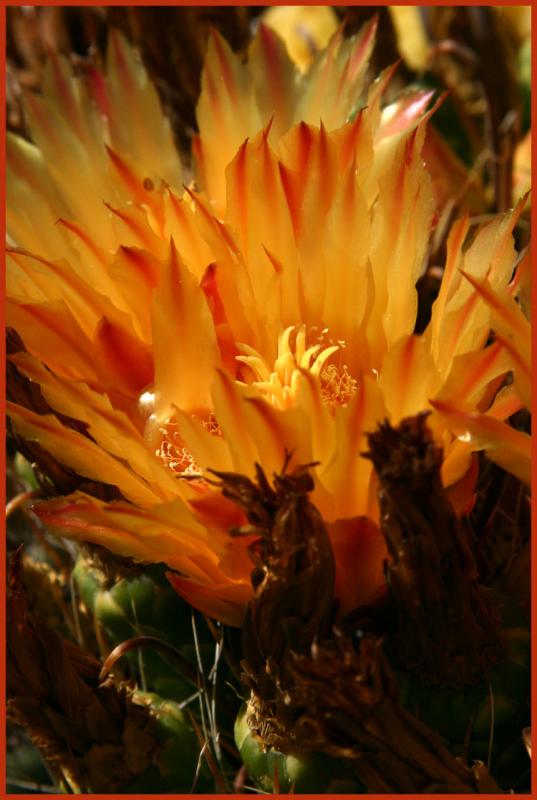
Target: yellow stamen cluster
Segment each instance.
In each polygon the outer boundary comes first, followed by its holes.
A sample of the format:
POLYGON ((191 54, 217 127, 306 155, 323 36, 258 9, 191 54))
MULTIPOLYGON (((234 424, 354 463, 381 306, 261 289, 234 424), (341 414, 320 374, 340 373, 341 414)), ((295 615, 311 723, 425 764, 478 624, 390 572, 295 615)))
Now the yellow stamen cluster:
POLYGON ((329 406, 346 406, 358 388, 358 381, 351 376, 348 367, 344 364, 341 368, 334 364, 327 364, 321 372, 320 376, 321 388, 321 396, 324 403, 329 406))
POLYGON ((278 354, 272 368, 260 354, 248 345, 238 344, 241 355, 236 359, 247 365, 253 372, 256 379, 251 384, 265 393, 267 398, 276 408, 284 409, 291 406, 296 396, 296 386, 300 370, 307 370, 320 379, 323 399, 328 405, 341 405, 347 403, 357 387, 357 383, 350 374, 346 365, 326 364, 330 357, 346 345, 341 341, 336 344, 326 344, 325 340, 328 330, 324 329, 317 335, 315 344, 307 346, 307 339, 315 335, 315 328, 307 332, 305 325, 287 327, 278 339, 278 354), (294 343, 291 337, 294 333, 294 343))

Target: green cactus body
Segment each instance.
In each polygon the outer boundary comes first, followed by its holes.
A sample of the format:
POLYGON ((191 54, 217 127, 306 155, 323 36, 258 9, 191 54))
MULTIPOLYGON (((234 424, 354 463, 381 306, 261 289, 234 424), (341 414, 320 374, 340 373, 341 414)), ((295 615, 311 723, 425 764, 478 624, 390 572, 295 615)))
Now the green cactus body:
MULTIPOLYGON (((73 574, 76 585, 82 599, 104 631, 107 644, 111 648, 136 636, 153 636, 177 648, 192 665, 196 667, 196 659, 191 622, 191 610, 180 598, 169 584, 162 569, 158 567, 148 567, 142 574, 122 578, 113 585, 108 587, 101 572, 81 558, 74 567, 73 574)), ((179 668, 172 658, 147 646, 142 650, 134 650, 125 655, 133 674, 144 680, 146 687, 162 695, 180 701, 192 694, 192 684, 182 678, 179 668)), ((204 638, 199 647, 206 671, 210 670, 214 651, 214 642, 209 642, 204 630, 199 632, 204 638)))
MULTIPOLYGON (((153 693, 137 691, 134 696, 135 702, 150 708, 155 720, 155 726, 152 733, 157 743, 157 748, 153 754, 151 765, 128 786, 124 787, 121 793, 190 793, 193 788, 200 751, 200 747, 196 734, 185 713, 178 704, 153 693)), ((195 785, 195 792, 214 792, 214 785, 205 762, 203 762, 195 785)))
MULTIPOLYGON (((522 762, 522 772, 527 758, 522 744, 521 735, 522 728, 528 724, 530 685, 530 635, 528 623, 522 612, 512 606, 505 606, 502 611, 503 637, 505 655, 481 684, 467 687, 445 686, 426 686, 410 673, 397 672, 400 702, 422 721, 442 735, 455 755, 467 755, 469 760, 480 760, 486 763, 490 757, 493 772, 500 780, 501 767, 506 751, 514 747, 522 762)), ((509 777, 505 776, 503 781, 509 788, 509 777)))
POLYGON ((7 783, 7 794, 19 793, 23 788, 26 793, 40 793, 44 791, 41 787, 50 786, 52 780, 41 756, 36 748, 26 740, 6 752, 6 771, 8 776, 7 783))
POLYGON ((344 762, 319 753, 299 753, 286 755, 276 751, 262 752, 248 727, 244 707, 237 717, 234 728, 235 742, 248 773, 250 780, 258 787, 268 792, 273 792, 277 787, 281 793, 325 793, 350 794, 363 792, 363 788, 348 765, 344 762))

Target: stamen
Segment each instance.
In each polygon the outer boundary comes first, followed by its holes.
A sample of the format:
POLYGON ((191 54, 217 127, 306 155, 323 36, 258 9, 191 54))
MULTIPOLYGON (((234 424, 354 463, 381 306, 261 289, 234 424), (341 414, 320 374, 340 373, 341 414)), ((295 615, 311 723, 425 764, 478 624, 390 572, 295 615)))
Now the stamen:
POLYGON ((183 476, 201 475, 201 470, 188 450, 185 448, 176 423, 168 420, 159 429, 161 436, 161 442, 155 453, 164 463, 166 467, 176 474, 183 476))
POLYGON ((334 364, 325 366, 320 375, 321 385, 321 395, 324 402, 330 406, 341 405, 346 406, 358 388, 358 383, 350 374, 346 364, 339 368, 334 364))
MULTIPOLYGON (((158 437, 156 441, 155 455, 162 460, 167 468, 180 478, 193 477, 202 479, 203 473, 201 468, 190 451, 186 448, 177 423, 171 416, 158 426, 158 437)), ((222 436, 222 432, 214 414, 209 414, 205 419, 201 419, 193 413, 192 419, 197 419, 211 436, 222 436)), ((155 437, 153 432, 153 442, 155 437)))
POLYGON ((299 368, 309 370, 314 375, 320 378, 322 399, 328 406, 343 405, 347 404, 357 388, 357 381, 352 378, 346 365, 326 364, 329 358, 346 347, 346 341, 340 340, 336 343, 329 337, 327 328, 320 330, 315 325, 308 330, 304 324, 295 327, 289 326, 280 336, 278 342, 278 354, 272 368, 259 353, 247 345, 239 344, 238 349, 243 354, 236 358, 251 369, 255 377, 251 384, 262 391, 273 405, 282 409, 290 406, 294 400, 299 372, 299 368), (307 338, 314 341, 307 347, 307 338), (295 333, 294 347, 291 337, 295 333))

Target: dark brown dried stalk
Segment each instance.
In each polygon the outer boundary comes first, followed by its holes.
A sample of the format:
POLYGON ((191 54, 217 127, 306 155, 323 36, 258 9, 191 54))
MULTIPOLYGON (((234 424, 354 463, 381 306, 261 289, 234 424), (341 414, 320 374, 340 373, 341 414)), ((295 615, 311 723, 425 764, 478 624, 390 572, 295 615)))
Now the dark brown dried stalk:
POLYGON ((255 593, 247 608, 243 625, 243 681, 251 690, 247 721, 263 747, 274 747, 285 752, 292 744, 294 722, 300 712, 300 705, 294 697, 295 683, 289 671, 292 653, 307 653, 315 640, 325 638, 329 633, 333 610, 334 558, 326 529, 318 512, 307 497, 314 484, 307 467, 298 467, 291 473, 274 476, 274 489, 270 486, 262 469, 257 465, 257 485, 245 476, 228 473, 214 473, 221 479, 224 494, 244 510, 250 523, 236 533, 255 534, 259 537, 250 548, 255 567, 251 576, 255 593))
POLYGON ((381 650, 381 641, 373 636, 365 636, 356 650, 350 639, 340 635, 322 647, 313 647, 311 656, 296 656, 294 660, 295 678, 301 689, 303 705, 307 710, 297 723, 294 735, 309 749, 323 752, 338 758, 350 759, 359 779, 369 792, 394 793, 457 793, 500 792, 482 764, 470 769, 451 755, 439 736, 398 704, 395 684, 381 650))
POLYGON ((380 640, 369 635, 362 639, 357 652, 349 638, 337 637, 324 647, 313 647, 311 656, 297 656, 294 661, 296 679, 300 685, 307 713, 297 722, 296 736, 308 749, 321 750, 337 758, 350 759, 357 775, 369 792, 429 793, 500 792, 482 765, 470 769, 453 757, 438 735, 398 704, 394 679, 382 654, 380 640))
POLYGON ((224 493, 245 511, 250 523, 236 533, 259 535, 250 549, 256 566, 251 576, 255 594, 248 606, 243 629, 243 681, 251 690, 246 719, 262 750, 275 749, 285 753, 321 752, 350 761, 357 775, 369 792, 463 792, 498 791, 487 772, 480 768, 471 770, 454 758, 438 736, 398 704, 395 684, 380 649, 380 639, 365 637, 356 650, 352 638, 332 630, 334 565, 330 542, 323 522, 307 495, 314 485, 306 467, 298 467, 292 474, 275 476, 273 489, 261 469, 257 466, 257 484, 242 475, 218 473, 224 493))
MULTIPOLYGON (((486 585, 495 585, 511 568, 529 544, 531 525, 531 509, 530 498, 527 487, 520 481, 483 457, 481 461, 476 503, 471 516, 474 539, 473 549, 475 553, 481 582, 486 585)), ((525 582, 519 589, 527 587, 529 583, 525 582)))
POLYGON ((387 421, 368 437, 370 452, 366 455, 373 461, 380 483, 379 496, 381 523, 391 557, 386 569, 387 579, 399 611, 400 627, 396 648, 397 656, 406 667, 416 670, 424 681, 431 684, 453 683, 466 685, 479 682, 503 653, 498 621, 484 590, 478 583, 475 561, 469 546, 467 532, 453 510, 441 482, 442 451, 435 443, 426 424, 427 413, 406 419, 395 429, 387 421))

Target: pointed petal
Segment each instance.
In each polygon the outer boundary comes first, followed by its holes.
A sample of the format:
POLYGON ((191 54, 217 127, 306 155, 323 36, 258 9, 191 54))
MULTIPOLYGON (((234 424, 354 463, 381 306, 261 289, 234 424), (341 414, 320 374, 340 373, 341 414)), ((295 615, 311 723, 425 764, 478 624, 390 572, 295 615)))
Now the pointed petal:
POLYGON ((72 469, 78 474, 91 480, 116 486, 127 499, 141 506, 149 506, 159 501, 158 493, 120 461, 106 452, 98 445, 85 436, 65 426, 53 415, 38 415, 20 406, 8 402, 7 410, 17 433, 26 440, 36 442, 53 456, 59 462, 72 469))
MULTIPOLYGON (((118 197, 113 184, 108 178, 106 168, 105 133, 102 128, 102 121, 96 109, 84 104, 85 91, 80 82, 70 76, 70 71, 62 60, 64 72, 60 86, 57 81, 59 75, 50 62, 45 72, 42 97, 29 92, 25 98, 25 107, 32 138, 42 153, 49 173, 61 198, 60 207, 53 207, 53 215, 77 219, 104 249, 111 249, 113 242, 110 224, 102 199, 116 202, 118 197), (67 96, 69 105, 73 103, 80 124, 73 126, 69 121, 69 111, 64 108, 67 96), (80 192, 80 185, 84 185, 84 192, 80 192)), ((48 198, 51 203, 55 200, 52 193, 48 198)))
POLYGON ((152 303, 152 320, 154 349, 156 410, 157 415, 168 415, 171 405, 176 405, 179 409, 194 413, 210 408, 210 388, 214 375, 214 369, 220 362, 213 320, 203 290, 185 267, 172 241, 168 259, 160 278, 160 282, 154 293, 152 303))
MULTIPOLYGON (((372 319, 382 320, 382 328, 388 348, 403 336, 413 332, 417 309, 417 295, 415 286, 423 267, 423 261, 428 243, 433 210, 433 202, 429 177, 422 167, 421 150, 425 129, 420 125, 416 130, 404 137, 397 145, 392 166, 379 177, 379 200, 373 224, 373 237, 370 253, 374 283, 374 308, 371 314, 372 319), (389 291, 392 286, 400 287, 398 291, 389 291)), ((381 359, 379 330, 371 327, 370 344, 379 364, 381 359)))
POLYGON ((325 465, 332 454, 334 430, 334 422, 326 404, 323 404, 319 382, 308 369, 301 369, 296 381, 296 404, 304 411, 305 417, 311 421, 312 460, 320 462, 321 468, 325 465))
POLYGON ((148 386, 154 384, 154 373, 153 356, 149 347, 107 319, 103 317, 97 327, 95 335, 92 341, 93 349, 93 354, 103 388, 115 390, 137 401, 140 394, 148 386))
POLYGON ((277 409, 264 399, 259 397, 250 397, 245 400, 244 415, 247 427, 257 448, 257 455, 256 460, 263 468, 267 474, 280 473, 285 462, 286 452, 292 454, 290 466, 312 462, 310 426, 301 409, 297 408, 290 408, 283 411, 277 409))
POLYGON ((205 584, 181 576, 177 574, 169 574, 168 577, 176 592, 181 596, 191 605, 202 613, 223 623, 235 627, 241 627, 246 605, 252 594, 252 587, 249 579, 240 581, 205 584))
POLYGON ((152 229, 148 215, 144 209, 131 203, 115 207, 105 201, 104 205, 108 213, 114 234, 114 247, 110 248, 113 252, 116 248, 117 242, 121 242, 122 245, 144 249, 151 253, 160 259, 164 259, 166 255, 166 245, 160 237, 152 229))
POLYGON ((58 375, 94 383, 97 379, 95 365, 92 358, 91 343, 63 301, 20 304, 7 298, 6 305, 6 322, 8 327, 13 327, 22 338, 26 349, 48 366, 58 375))
MULTIPOLYGON (((40 294, 48 300, 55 301, 63 300, 87 335, 92 335, 100 318, 106 316, 122 327, 133 332, 129 317, 117 309, 107 296, 94 288, 88 281, 81 278, 67 261, 49 261, 37 255, 21 251, 9 249, 10 270, 8 272, 8 295, 11 288, 11 281, 15 280, 20 272, 24 273, 28 280, 34 282, 40 294)), ((25 299, 30 301, 37 299, 31 295, 25 299)))
POLYGON ((114 255, 113 260, 109 267, 109 275, 120 289, 123 300, 130 313, 136 332, 144 342, 148 344, 152 343, 151 310, 150 298, 159 281, 162 266, 158 259, 151 253, 143 249, 121 245, 114 255))
POLYGON ((335 594, 339 600, 338 614, 342 617, 358 607, 371 601, 377 593, 379 588, 384 586, 384 563, 388 556, 385 540, 377 526, 365 516, 346 519, 339 519, 329 525, 328 530, 336 564, 335 594))
POLYGON ((318 469, 319 479, 331 496, 332 508, 323 509, 323 517, 330 521, 342 518, 366 515, 375 521, 378 514, 376 500, 372 494, 373 467, 371 462, 360 455, 367 449, 365 434, 374 429, 379 419, 383 418, 386 413, 382 396, 375 382, 365 375, 359 383, 357 392, 346 407, 337 408, 335 412, 335 432, 332 455, 328 464, 318 469))
POLYGON ((384 138, 398 134, 409 130, 417 124, 422 118, 426 109, 434 95, 434 91, 429 91, 419 90, 405 96, 400 100, 386 107, 383 112, 381 120, 381 124, 376 133, 376 140, 377 142, 384 138))
POLYGON ((432 307, 431 322, 429 328, 431 339, 431 349, 436 362, 439 358, 441 349, 441 337, 440 333, 443 328, 443 322, 447 303, 455 288, 454 280, 462 258, 462 248, 469 229, 469 218, 465 216, 455 222, 452 227, 447 240, 447 257, 439 293, 432 307))
POLYGON ((249 64, 255 88, 255 94, 261 120, 272 119, 271 134, 276 140, 287 131, 293 122, 298 88, 297 71, 288 54, 284 42, 273 29, 262 22, 260 25, 249 49, 249 64))
POLYGON ((116 152, 113 148, 106 146, 111 171, 114 178, 122 189, 123 198, 125 202, 132 202, 146 207, 146 211, 150 211, 153 224, 161 233, 163 222, 163 195, 159 184, 155 185, 147 175, 147 171, 130 156, 116 152))
POLYGON ((36 146, 9 132, 6 136, 6 165, 7 169, 6 184, 7 197, 6 210, 6 222, 7 230, 12 241, 17 246, 35 252, 39 251, 44 256, 50 258, 61 258, 67 255, 65 241, 60 231, 54 226, 57 216, 68 215, 68 208, 64 203, 49 173, 43 155, 36 146))
POLYGON ((489 458, 528 485, 531 481, 531 437, 488 415, 483 414, 466 412, 443 401, 430 401, 436 411, 443 416, 450 428, 459 436, 470 442, 473 450, 485 450, 489 458))
POLYGON ((252 78, 247 65, 242 64, 223 38, 214 29, 210 35, 201 81, 201 93, 196 110, 196 116, 199 127, 204 169, 203 183, 218 212, 222 212, 225 206, 225 170, 246 138, 256 134, 268 120, 262 120, 256 103, 252 78))
POLYGON ((449 375, 438 396, 454 404, 458 403, 475 406, 480 402, 489 383, 510 370, 510 362, 505 349, 499 343, 495 343, 485 349, 455 357, 449 375))
POLYGON ((167 239, 173 239, 178 250, 190 270, 197 278, 201 279, 207 267, 214 259, 215 254, 202 237, 195 212, 189 203, 169 190, 166 194, 164 200, 165 217, 164 234, 167 239))
POLYGON ((138 430, 123 412, 114 408, 105 394, 97 393, 83 383, 58 379, 29 354, 23 352, 13 355, 12 360, 23 375, 38 384, 48 404, 57 412, 65 416, 84 422, 91 437, 104 451, 126 462, 135 473, 151 485, 156 495, 162 500, 170 500, 178 494, 180 486, 150 449, 138 430))
POLYGON ((55 533, 78 541, 89 541, 106 547, 113 552, 142 562, 155 563, 162 562, 192 578, 210 584, 215 573, 220 576, 221 572, 218 566, 221 554, 225 554, 228 538, 222 539, 209 538, 206 528, 197 521, 188 506, 179 499, 142 510, 124 502, 105 503, 82 493, 78 492, 69 496, 35 504, 32 509, 44 523, 55 533))
POLYGON ((484 301, 492 312, 492 324, 498 341, 510 355, 511 363, 515 376, 515 384, 527 408, 531 408, 531 330, 529 322, 509 291, 494 291, 488 280, 480 282, 468 273, 462 271, 463 276, 471 283, 475 291, 484 301))
POLYGON ((163 180, 174 188, 183 185, 181 164, 173 140, 170 124, 161 109, 157 91, 149 78, 138 54, 117 30, 111 29, 107 54, 107 78, 106 87, 110 116, 108 120, 112 147, 119 152, 132 156, 142 165, 147 177, 157 185, 163 180))
POLYGON ((277 159, 267 140, 267 130, 259 133, 253 141, 244 143, 227 170, 227 202, 226 221, 236 234, 237 241, 243 253, 251 287, 256 299, 262 329, 266 327, 264 320, 268 315, 267 295, 275 281, 282 291, 278 293, 277 307, 269 313, 292 323, 300 317, 298 270, 297 255, 291 214, 288 206, 277 159), (275 263, 283 265, 281 271, 275 275, 275 263), (267 205, 272 210, 270 215, 266 214, 267 205))
POLYGON ((212 395, 215 414, 229 447, 233 463, 233 471, 250 476, 255 476, 256 449, 246 426, 244 416, 244 392, 223 370, 217 370, 212 390, 212 395))
POLYGON ((233 467, 228 445, 222 436, 213 435, 203 426, 202 422, 191 415, 177 409, 174 419, 186 447, 193 457, 195 461, 204 473, 208 469, 219 471, 231 471, 233 467))
POLYGON ((428 409, 428 397, 434 395, 439 382, 439 377, 436 371, 425 341, 421 336, 405 336, 388 351, 383 363, 378 382, 379 388, 382 392, 385 404, 390 416, 390 420, 393 425, 398 424, 402 418, 420 413, 428 409))
POLYGON ((295 119, 316 125, 321 121, 330 131, 340 126, 352 118, 360 102, 363 91, 363 82, 376 37, 377 20, 374 18, 362 26, 359 32, 349 39, 344 40, 340 31, 336 32, 326 49, 317 56, 302 83, 302 94, 295 113, 295 119))

